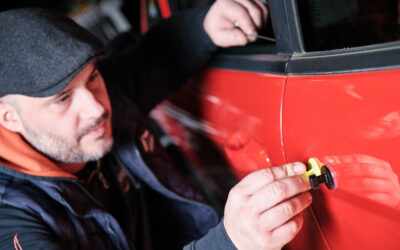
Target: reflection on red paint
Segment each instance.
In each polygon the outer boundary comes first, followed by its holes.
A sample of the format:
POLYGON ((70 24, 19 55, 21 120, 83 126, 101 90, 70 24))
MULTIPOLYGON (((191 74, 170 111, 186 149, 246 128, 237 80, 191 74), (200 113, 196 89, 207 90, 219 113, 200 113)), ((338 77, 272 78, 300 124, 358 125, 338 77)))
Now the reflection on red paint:
POLYGON ((268 155, 258 142, 247 133, 242 130, 237 130, 229 137, 227 143, 224 148, 224 150, 230 163, 232 164, 233 170, 236 176, 241 179, 250 172, 263 168, 270 167, 272 166, 270 159, 268 155))
POLYGON ((360 154, 351 154, 353 155, 331 156, 320 157, 333 172, 337 187, 338 190, 343 190, 372 200, 391 207, 399 207, 400 197, 400 186, 398 176, 393 171, 391 165, 387 162, 368 155, 360 154))
MULTIPOLYGON (((399 86, 400 69, 356 73, 306 76, 289 76, 286 83, 283 102, 282 125, 284 148, 287 162, 298 161, 305 161, 312 156, 332 156, 333 164, 328 163, 336 173, 338 188, 334 190, 328 190, 323 186, 317 190, 313 190, 313 201, 312 208, 327 244, 327 249, 398 249, 400 236, 399 184, 397 178, 400 173, 399 147, 400 143, 400 111, 399 86)), ((324 249, 318 244, 310 244, 302 248, 299 240, 291 245, 296 249, 324 249)), ((306 228, 309 222, 305 221, 304 234, 314 234, 306 228)), ((322 157, 318 157, 326 162, 322 157)))

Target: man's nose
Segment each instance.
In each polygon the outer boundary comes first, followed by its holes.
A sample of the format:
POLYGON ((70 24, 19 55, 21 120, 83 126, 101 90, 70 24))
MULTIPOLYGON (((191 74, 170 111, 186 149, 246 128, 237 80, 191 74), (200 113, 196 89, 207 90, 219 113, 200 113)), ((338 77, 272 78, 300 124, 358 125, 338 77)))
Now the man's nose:
POLYGON ((95 119, 100 117, 105 111, 105 109, 101 102, 98 99, 94 93, 87 89, 83 89, 82 92, 80 96, 80 100, 81 110, 80 115, 82 119, 95 119))

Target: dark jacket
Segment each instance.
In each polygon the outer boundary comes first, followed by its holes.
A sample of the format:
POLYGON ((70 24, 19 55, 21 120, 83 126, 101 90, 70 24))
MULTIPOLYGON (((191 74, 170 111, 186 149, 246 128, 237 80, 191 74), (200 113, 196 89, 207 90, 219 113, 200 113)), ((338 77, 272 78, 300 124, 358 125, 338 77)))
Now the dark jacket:
MULTIPOLYGON (((193 241, 186 248, 191 249, 228 249, 233 247, 213 209, 203 203, 200 196, 190 187, 169 162, 168 158, 156 142, 154 151, 146 152, 140 142, 140 137, 148 128, 143 114, 147 114, 151 109, 173 91, 177 90, 190 75, 197 71, 206 63, 215 47, 202 29, 202 22, 206 10, 202 9, 180 14, 173 18, 158 25, 141 40, 138 47, 98 62, 99 69, 106 81, 113 109, 113 127, 115 144, 110 155, 127 174, 133 186, 139 182, 160 198, 164 207, 160 207, 160 213, 167 209, 169 218, 162 217, 158 223, 174 220, 169 232, 157 232, 171 235, 163 238, 168 245, 168 240, 179 243, 160 248, 166 249, 193 241)), ((12 164, 4 163, 0 166, 0 249, 95 249, 130 249, 129 240, 115 217, 103 208, 92 194, 75 178, 64 175, 50 177, 27 173, 16 168, 12 164)), ((157 228, 159 226, 153 222, 149 227, 157 228)), ((153 205, 148 199, 148 207, 153 205)))

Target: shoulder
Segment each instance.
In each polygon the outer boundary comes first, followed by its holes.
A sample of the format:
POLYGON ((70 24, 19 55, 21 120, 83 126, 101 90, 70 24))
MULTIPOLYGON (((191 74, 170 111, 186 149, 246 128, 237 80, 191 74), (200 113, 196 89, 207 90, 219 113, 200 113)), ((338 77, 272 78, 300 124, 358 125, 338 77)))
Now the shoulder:
POLYGON ((61 245, 55 241, 56 237, 45 223, 36 217, 16 208, 6 206, 2 206, 0 209, 0 247, 6 249, 62 249, 61 245))
POLYGON ((16 207, 20 208, 24 210, 32 210, 36 205, 34 204, 44 204, 44 206, 48 205, 49 198, 45 191, 41 186, 36 183, 27 179, 17 177, 1 173, 0 176, 0 206, 7 206, 16 207))

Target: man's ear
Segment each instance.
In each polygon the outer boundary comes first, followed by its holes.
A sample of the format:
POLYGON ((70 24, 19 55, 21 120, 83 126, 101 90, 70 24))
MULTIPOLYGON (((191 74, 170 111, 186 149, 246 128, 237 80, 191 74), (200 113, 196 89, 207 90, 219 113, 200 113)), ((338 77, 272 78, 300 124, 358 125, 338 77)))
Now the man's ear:
POLYGON ((5 128, 13 132, 21 133, 23 127, 22 124, 21 119, 16 109, 12 106, 8 104, 1 101, 0 102, 0 125, 1 125, 5 128))

